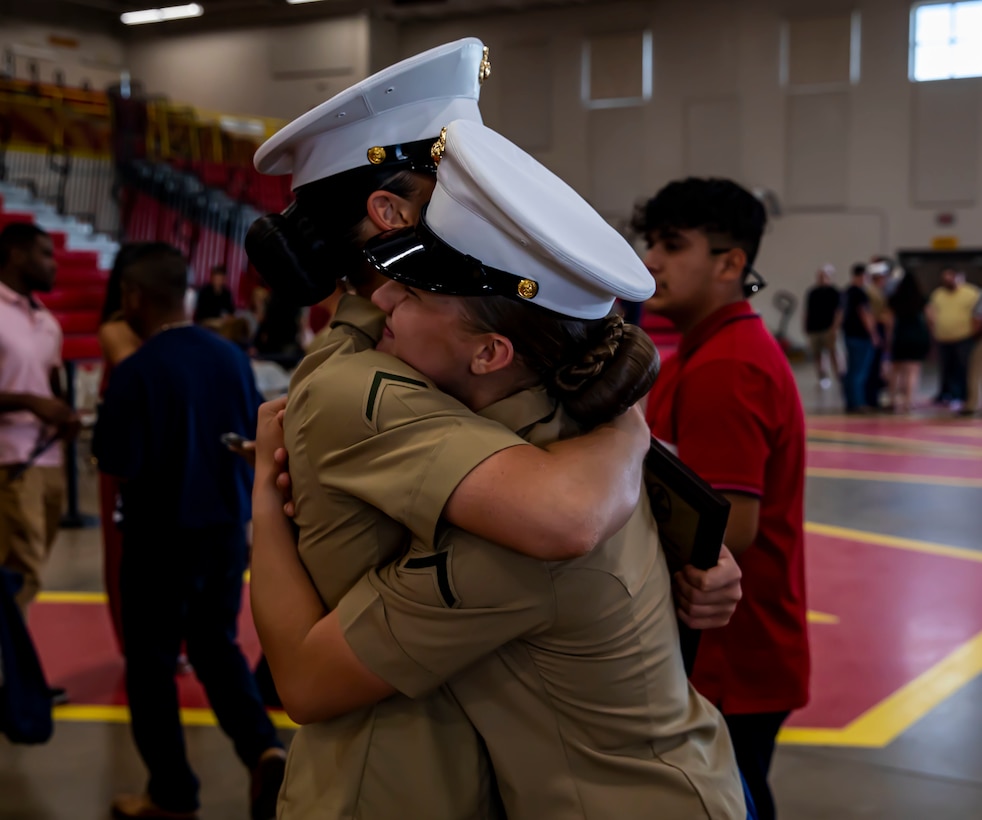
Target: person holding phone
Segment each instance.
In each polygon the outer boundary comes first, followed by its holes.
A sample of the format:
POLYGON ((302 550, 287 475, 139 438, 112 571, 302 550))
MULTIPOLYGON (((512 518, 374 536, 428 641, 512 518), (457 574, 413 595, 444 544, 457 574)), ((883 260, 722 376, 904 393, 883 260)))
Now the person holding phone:
POLYGON ((185 319, 183 303, 187 280, 187 263, 178 250, 163 243, 146 243, 133 250, 121 272, 121 312, 143 344, 113 369, 100 409, 92 448, 100 470, 118 478, 125 512, 120 580, 120 595, 127 691, 134 741, 150 775, 145 793, 119 796, 112 803, 113 816, 124 818, 193 818, 198 809, 198 782, 187 760, 174 673, 182 641, 219 721, 251 775, 250 803, 252 820, 273 819, 286 756, 236 638, 244 572, 248 561, 245 524, 250 517, 249 486, 252 472, 244 460, 221 443, 226 432, 244 436, 252 431, 261 399, 247 357, 231 343, 185 319))

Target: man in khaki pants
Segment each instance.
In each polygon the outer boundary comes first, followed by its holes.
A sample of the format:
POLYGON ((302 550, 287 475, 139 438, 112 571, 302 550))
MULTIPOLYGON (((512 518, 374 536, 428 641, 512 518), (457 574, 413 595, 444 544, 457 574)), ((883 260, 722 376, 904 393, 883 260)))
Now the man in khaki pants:
POLYGON ((58 530, 64 495, 64 478, 60 440, 75 435, 78 428, 77 417, 68 404, 55 395, 60 360, 62 336, 57 320, 32 296, 36 292, 49 292, 53 287, 56 269, 51 237, 35 225, 14 223, 0 232, 0 566, 23 575, 23 585, 16 599, 24 614, 40 588, 40 575, 58 530))

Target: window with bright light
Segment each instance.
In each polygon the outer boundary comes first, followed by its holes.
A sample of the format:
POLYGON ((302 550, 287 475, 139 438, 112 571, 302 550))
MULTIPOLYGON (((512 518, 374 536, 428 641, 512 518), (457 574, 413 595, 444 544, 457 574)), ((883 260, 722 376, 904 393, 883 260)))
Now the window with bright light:
POLYGON ((913 7, 911 19, 910 60, 909 77, 915 81, 929 81, 982 76, 982 0, 963 0, 962 2, 917 4, 913 7))

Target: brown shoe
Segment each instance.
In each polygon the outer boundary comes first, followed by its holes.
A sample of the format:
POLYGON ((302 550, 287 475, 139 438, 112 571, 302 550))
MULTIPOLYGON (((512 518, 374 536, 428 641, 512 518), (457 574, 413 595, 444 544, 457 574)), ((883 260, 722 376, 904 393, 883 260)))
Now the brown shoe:
POLYGON ((113 817, 123 820, 130 818, 140 818, 144 820, 197 820, 197 810, 184 812, 168 810, 157 806, 148 795, 121 794, 114 798, 111 805, 113 817))
POLYGON ((285 775, 286 753, 284 749, 274 746, 263 753, 251 775, 250 790, 251 820, 275 820, 278 795, 285 775))

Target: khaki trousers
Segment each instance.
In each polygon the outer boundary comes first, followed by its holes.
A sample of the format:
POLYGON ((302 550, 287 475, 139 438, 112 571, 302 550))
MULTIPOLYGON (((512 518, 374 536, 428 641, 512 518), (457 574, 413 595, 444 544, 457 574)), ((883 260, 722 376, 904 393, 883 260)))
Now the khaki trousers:
POLYGON ((970 356, 968 368, 967 385, 966 410, 978 411, 980 407, 980 393, 982 393, 982 338, 978 338, 975 343, 970 356))
POLYGON ((60 467, 32 466, 17 478, 10 479, 10 467, 0 467, 0 567, 23 574, 23 585, 17 596, 17 602, 26 615, 27 608, 40 589, 40 574, 47 561, 53 543, 58 532, 65 494, 64 469, 60 467))

